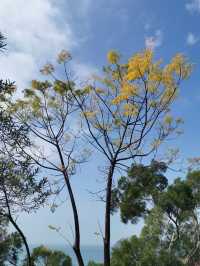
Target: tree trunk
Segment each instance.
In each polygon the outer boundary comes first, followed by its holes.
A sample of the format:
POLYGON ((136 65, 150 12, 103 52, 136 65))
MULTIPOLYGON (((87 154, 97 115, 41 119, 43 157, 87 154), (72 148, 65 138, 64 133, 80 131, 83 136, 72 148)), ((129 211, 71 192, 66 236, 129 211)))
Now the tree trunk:
POLYGON ((111 202, 112 184, 113 175, 115 166, 115 163, 114 163, 110 166, 107 179, 106 197, 106 202, 105 219, 105 227, 104 244, 104 266, 110 266, 110 220, 111 202))
POLYGON ((63 168, 62 174, 63 172, 64 179, 69 193, 70 201, 72 206, 74 221, 75 239, 73 247, 74 252, 76 256, 78 263, 79 266, 84 266, 84 264, 80 248, 80 230, 78 213, 75 200, 71 186, 69 179, 69 178, 66 168, 65 170, 65 165, 63 157, 59 144, 57 142, 57 149, 59 154, 62 170, 63 168))
POLYGON ((8 214, 6 214, 6 216, 12 224, 17 231, 21 237, 25 246, 26 251, 27 255, 27 266, 32 266, 31 256, 30 254, 30 250, 25 236, 22 231, 14 220, 12 216, 11 210, 10 207, 8 198, 6 189, 5 188, 4 183, 2 184, 3 186, 3 191, 5 196, 7 208, 8 210, 8 214))
POLYGON ((79 221, 77 209, 74 197, 70 183, 68 178, 65 173, 65 180, 68 190, 72 207, 73 211, 74 220, 75 232, 75 239, 73 247, 73 249, 75 253, 78 263, 79 266, 84 266, 83 258, 82 257, 80 247, 80 234, 79 221))
POLYGON ((26 249, 27 257, 27 264, 28 266, 32 266, 30 251, 27 241, 25 236, 17 224, 13 219, 11 215, 9 213, 8 218, 9 220, 15 228, 21 237, 24 243, 26 249))

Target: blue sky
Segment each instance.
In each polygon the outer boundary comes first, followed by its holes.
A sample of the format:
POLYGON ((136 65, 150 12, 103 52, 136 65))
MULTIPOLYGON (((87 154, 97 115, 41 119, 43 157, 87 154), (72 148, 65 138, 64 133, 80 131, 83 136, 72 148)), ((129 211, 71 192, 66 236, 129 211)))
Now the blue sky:
MULTIPOLYGON (((73 68, 76 74, 84 78, 102 67, 106 62, 106 54, 109 49, 117 49, 125 60, 135 52, 142 49, 147 45, 151 45, 155 50, 156 57, 162 57, 165 61, 178 52, 183 52, 194 64, 194 71, 190 79, 183 84, 180 97, 173 109, 178 116, 184 117, 184 134, 176 141, 176 145, 181 149, 183 158, 200 155, 200 121, 199 117, 200 95, 200 32, 199 28, 200 16, 200 0, 179 0, 173 1, 151 0, 98 0, 94 1, 90 0, 28 0, 1 0, 0 19, 0 30, 6 35, 8 43, 8 50, 1 56, 0 65, 1 78, 15 80, 18 87, 23 89, 29 84, 30 80, 38 77, 41 66, 55 58, 57 53, 63 48, 69 50, 73 56, 73 68)), ((98 231, 98 220, 103 226, 103 204, 94 200, 86 189, 95 190, 100 187, 101 174, 98 170, 98 162, 103 160, 98 154, 94 154, 90 162, 81 169, 79 174, 72 179, 80 212, 83 244, 101 244, 101 240, 96 237, 94 232, 98 231)), ((33 243, 65 243, 58 235, 47 228, 49 224, 61 227, 62 232, 70 239, 71 235, 72 215, 68 203, 60 207, 55 213, 51 214, 48 208, 41 210, 35 214, 29 215, 23 214, 19 221, 27 236, 29 241, 33 243)), ((112 243, 135 232, 138 232, 140 226, 122 225, 117 214, 112 220, 112 243)))

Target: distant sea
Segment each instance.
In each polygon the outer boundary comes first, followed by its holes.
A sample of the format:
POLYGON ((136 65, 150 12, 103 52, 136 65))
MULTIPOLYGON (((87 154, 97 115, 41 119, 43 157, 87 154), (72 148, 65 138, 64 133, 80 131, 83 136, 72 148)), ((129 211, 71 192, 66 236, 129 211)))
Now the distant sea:
MULTIPOLYGON (((82 246, 81 250, 85 264, 86 266, 88 262, 92 260, 96 262, 103 262, 103 247, 101 246, 82 246)), ((68 246, 58 245, 45 245, 48 247, 54 250, 57 250, 62 251, 71 257, 73 266, 78 266, 75 256, 72 249, 68 246)), ((31 248, 32 250, 32 248, 36 247, 36 245, 32 245, 31 248)))

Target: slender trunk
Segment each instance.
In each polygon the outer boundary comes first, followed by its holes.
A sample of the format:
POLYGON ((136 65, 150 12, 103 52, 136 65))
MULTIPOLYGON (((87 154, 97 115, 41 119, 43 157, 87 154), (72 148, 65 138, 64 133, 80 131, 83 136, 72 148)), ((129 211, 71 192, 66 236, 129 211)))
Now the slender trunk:
POLYGON ((112 186, 113 172, 114 174, 115 163, 114 163, 110 166, 107 179, 106 197, 106 201, 105 220, 105 227, 104 244, 104 266, 110 266, 110 221, 111 203, 112 186))
POLYGON ((15 228, 21 237, 24 243, 27 255, 27 264, 28 266, 32 266, 31 259, 30 250, 25 236, 19 227, 10 214, 9 213, 8 218, 9 220, 15 228))
POLYGON ((3 186, 3 191, 5 196, 7 208, 8 210, 8 214, 5 216, 7 216, 9 220, 15 228, 21 237, 25 246, 26 251, 27 255, 27 264, 28 266, 32 266, 30 251, 26 238, 22 231, 14 220, 12 216, 12 215, 9 202, 7 193, 4 183, 2 184, 3 186))
POLYGON ((69 179, 68 173, 67 172, 65 168, 64 160, 59 145, 57 145, 57 149, 59 154, 62 170, 63 168, 63 174, 67 188, 69 193, 70 201, 72 206, 74 221, 75 238, 74 242, 73 249, 77 259, 78 263, 79 266, 84 266, 84 264, 81 252, 80 245, 80 230, 78 213, 74 196, 69 179))
POLYGON ((79 221, 77 209, 74 197, 71 186, 68 176, 64 173, 65 180, 68 190, 72 207, 73 211, 74 220, 75 234, 75 239, 73 247, 73 249, 75 253, 78 263, 79 266, 84 266, 83 258, 82 257, 80 247, 80 234, 79 221))

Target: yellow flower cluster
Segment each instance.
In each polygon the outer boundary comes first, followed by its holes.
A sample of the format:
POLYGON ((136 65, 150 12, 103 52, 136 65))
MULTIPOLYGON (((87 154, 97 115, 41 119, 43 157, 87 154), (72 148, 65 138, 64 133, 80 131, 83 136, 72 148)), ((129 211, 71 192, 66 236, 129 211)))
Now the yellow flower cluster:
POLYGON ((118 63, 120 57, 118 53, 116 51, 112 50, 110 51, 109 51, 107 55, 107 59, 110 64, 114 64, 118 63))
POLYGON ((111 102, 112 104, 116 105, 120 103, 122 102, 120 101, 127 100, 129 97, 129 95, 125 94, 119 94, 118 96, 114 98, 111 102))
POLYGON ((42 86, 40 86, 40 82, 36 80, 32 80, 31 85, 33 89, 38 89, 42 86))
POLYGON ((148 92, 153 94, 157 92, 158 88, 156 84, 154 83, 156 82, 149 81, 148 84, 147 88, 148 92))
POLYGON ((119 95, 112 100, 112 104, 116 104, 115 105, 120 103, 125 100, 129 99, 129 97, 134 96, 138 94, 138 87, 136 85, 128 83, 128 81, 124 80, 121 84, 121 91, 119 95))
POLYGON ((149 48, 142 53, 139 53, 135 55, 129 60, 128 67, 127 79, 130 80, 135 80, 142 77, 149 69, 152 63, 153 52, 149 48))
POLYGON ((138 114, 138 110, 137 106, 136 106, 132 104, 126 104, 123 106, 124 110, 124 115, 127 116, 136 116, 138 114))
POLYGON ((162 71, 160 67, 161 61, 162 60, 157 61, 156 63, 152 64, 149 72, 148 79, 149 80, 156 82, 160 82, 162 79, 162 71))
POLYGON ((97 94, 104 94, 105 93, 104 89, 100 88, 96 88, 95 90, 97 94))
POLYGON ((180 74, 181 69, 184 64, 185 64, 185 60, 183 55, 182 54, 178 54, 173 58, 172 58, 171 62, 167 67, 168 72, 172 72, 171 73, 175 72, 176 74, 180 74))
POLYGON ((173 86, 174 84, 174 74, 178 75, 179 76, 183 79, 186 79, 191 73, 192 67, 190 63, 189 65, 186 61, 185 57, 181 54, 177 54, 171 61, 171 63, 167 65, 163 71, 162 80, 163 84, 167 86, 173 86))
POLYGON ((164 119, 164 123, 169 125, 170 124, 173 122, 173 117, 170 115, 166 115, 164 119))
POLYGON ((136 85, 128 83, 127 81, 123 81, 121 85, 121 94, 125 94, 129 96, 132 96, 137 95, 138 91, 138 87, 136 85))
POLYGON ((161 97, 161 99, 160 99, 163 104, 168 103, 166 102, 172 101, 177 97, 177 93, 178 93, 176 89, 173 87, 170 87, 166 88, 161 97))
POLYGON ((120 76, 119 71, 114 71, 113 70, 112 75, 113 80, 120 80, 120 76))
POLYGON ((174 82, 173 73, 172 75, 171 70, 166 69, 163 71, 162 78, 162 82, 165 86, 172 87, 174 86, 174 82))
POLYGON ((174 70, 177 75, 181 75, 184 79, 188 78, 191 73, 192 69, 192 65, 186 62, 186 61, 185 57, 181 54, 177 54, 172 60, 171 65, 173 66, 174 70))
POLYGON ((156 108, 158 104, 155 100, 153 100, 149 101, 149 103, 150 107, 155 108, 156 108))
POLYGON ((88 118, 91 118, 95 116, 96 114, 96 112, 94 111, 86 111, 85 113, 84 111, 84 115, 88 118))

